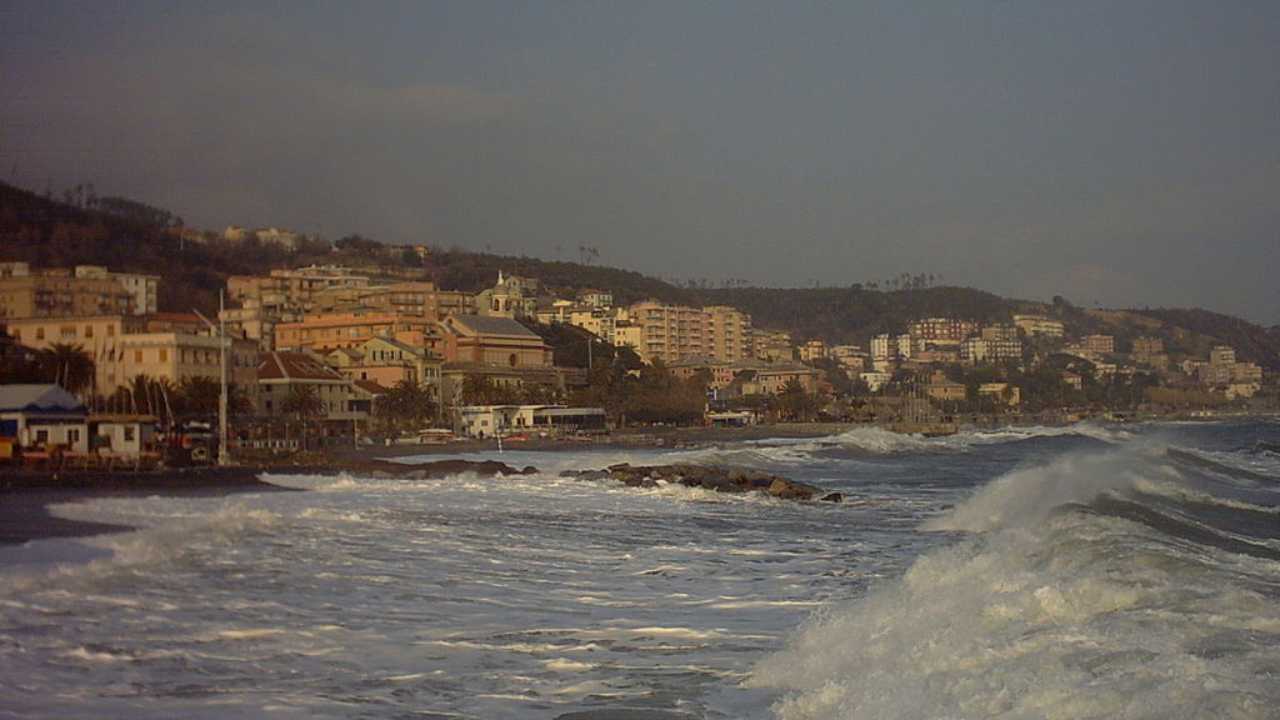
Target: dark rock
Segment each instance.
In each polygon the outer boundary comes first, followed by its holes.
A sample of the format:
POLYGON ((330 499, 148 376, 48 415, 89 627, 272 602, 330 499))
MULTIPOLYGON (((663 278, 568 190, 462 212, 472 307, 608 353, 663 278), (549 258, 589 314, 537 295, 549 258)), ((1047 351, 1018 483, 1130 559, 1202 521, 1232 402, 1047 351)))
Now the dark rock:
POLYGON ((843 503, 844 498, 843 494, 839 492, 832 492, 820 498, 821 502, 843 503))
POLYGON ((491 477, 499 475, 526 475, 536 473, 536 468, 530 466, 520 470, 500 462, 491 460, 475 461, 453 459, 410 465, 380 461, 375 461, 347 469, 356 472, 366 472, 375 477, 397 477, 415 479, 436 479, 464 473, 471 473, 483 477, 491 477))
POLYGON ((783 499, 808 500, 813 499, 817 495, 824 492, 821 488, 803 483, 776 477, 769 486, 766 492, 771 496, 783 499))
POLYGON ((696 716, 681 712, 655 709, 625 708, 601 708, 590 710, 566 713, 556 716, 555 720, 697 720, 696 716))
POLYGON ((567 471, 561 473, 561 477, 572 477, 584 480, 614 480, 628 487, 651 488, 662 482, 726 493, 762 492, 784 499, 810 500, 821 497, 828 502, 840 502, 844 497, 839 493, 829 493, 818 487, 780 477, 743 468, 695 465, 686 463, 654 466, 633 466, 623 462, 601 470, 567 471))

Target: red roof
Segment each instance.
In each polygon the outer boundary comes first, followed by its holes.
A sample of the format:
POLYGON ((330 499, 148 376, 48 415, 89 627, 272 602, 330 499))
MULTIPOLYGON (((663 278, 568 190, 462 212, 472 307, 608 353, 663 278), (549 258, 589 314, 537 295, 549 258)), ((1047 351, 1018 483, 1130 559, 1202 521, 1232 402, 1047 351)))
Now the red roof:
POLYGON ((271 379, 310 380, 343 380, 341 375, 309 355, 297 352, 274 351, 261 354, 258 369, 258 380, 271 379))
POLYGON ((374 395, 383 395, 390 391, 390 389, 374 381, 361 379, 357 379, 352 381, 355 386, 368 393, 374 395))

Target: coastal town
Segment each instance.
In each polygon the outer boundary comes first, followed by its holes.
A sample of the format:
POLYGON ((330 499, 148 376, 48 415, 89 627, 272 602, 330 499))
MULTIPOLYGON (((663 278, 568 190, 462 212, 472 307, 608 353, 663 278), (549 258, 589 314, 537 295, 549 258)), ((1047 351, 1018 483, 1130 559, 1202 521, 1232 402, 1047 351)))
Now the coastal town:
MULTIPOLYGON (((920 317, 857 344, 756 326, 748 313, 729 305, 689 306, 651 299, 619 304, 608 287, 550 287, 539 279, 499 271, 479 293, 439 287, 428 278, 433 249, 415 244, 379 250, 390 262, 283 267, 227 277, 217 317, 157 303, 162 277, 101 266, 39 267, 18 260, 0 263, 0 352, 5 377, 0 391, 0 457, 10 462, 99 465, 171 461, 202 463, 376 444, 437 444, 456 439, 590 439, 626 429, 653 427, 737 427, 768 423, 873 423, 902 432, 953 432, 960 424, 1065 423, 1087 418, 1196 417, 1269 409, 1275 402, 1272 377, 1229 345, 1212 344, 1197 355, 1152 335, 1077 334, 1051 307, 992 320, 957 315, 920 317), (227 443, 218 440, 220 415, 227 443)), ((286 230, 228 227, 221 242, 291 245, 300 237, 286 230)))

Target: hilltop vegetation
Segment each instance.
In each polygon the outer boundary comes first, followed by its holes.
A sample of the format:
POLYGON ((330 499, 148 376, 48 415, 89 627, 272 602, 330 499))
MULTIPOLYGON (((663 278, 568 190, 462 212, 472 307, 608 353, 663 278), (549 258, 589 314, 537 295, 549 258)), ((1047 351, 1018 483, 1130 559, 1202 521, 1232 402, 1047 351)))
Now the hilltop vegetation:
POLYGON ((676 304, 733 306, 752 315, 756 327, 788 331, 796 342, 818 337, 830 343, 864 343, 880 332, 903 332, 911 319, 929 316, 953 316, 985 322, 1007 322, 1014 312, 1039 312, 1062 319, 1071 334, 1098 332, 1116 335, 1118 351, 1128 351, 1134 337, 1151 335, 1162 338, 1172 356, 1204 357, 1212 344, 1232 344, 1241 359, 1256 362, 1271 370, 1280 370, 1280 326, 1266 329, 1243 320, 1199 309, 1170 309, 1115 311, 1085 310, 1057 297, 1052 304, 1012 300, 966 287, 929 287, 923 275, 881 291, 877 285, 830 288, 775 288, 679 286, 632 271, 588 264, 435 249, 424 262, 411 252, 394 252, 367 238, 348 235, 333 246, 316 238, 304 239, 294 251, 252 239, 235 243, 208 236, 198 243, 183 240, 182 218, 166 210, 122 198, 99 198, 81 188, 63 193, 63 202, 0 183, 0 260, 23 260, 41 268, 93 263, 122 271, 151 273, 162 276, 159 304, 163 310, 215 312, 218 294, 231 274, 264 274, 271 269, 312 264, 347 264, 377 274, 430 279, 443 289, 475 292, 492 286, 499 272, 538 278, 548 289, 565 295, 586 287, 609 290, 620 305, 650 298, 676 304))

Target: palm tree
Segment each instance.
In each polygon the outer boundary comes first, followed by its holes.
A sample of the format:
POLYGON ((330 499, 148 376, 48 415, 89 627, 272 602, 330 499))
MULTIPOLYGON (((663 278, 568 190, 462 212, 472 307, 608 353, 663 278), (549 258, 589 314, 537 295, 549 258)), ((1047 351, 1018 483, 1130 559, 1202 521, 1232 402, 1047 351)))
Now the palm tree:
POLYGON ((284 413, 296 415, 301 425, 302 433, 302 449, 306 451, 306 431, 308 420, 324 415, 324 405, 315 386, 295 384, 291 386, 281 408, 284 413))
POLYGON ((172 416, 174 409, 171 404, 174 393, 173 384, 166 378, 155 378, 145 374, 140 374, 132 377, 128 383, 122 388, 127 395, 127 399, 122 407, 136 413, 154 415, 159 417, 172 416))
POLYGON ((75 395, 92 386, 95 376, 96 366, 91 355, 84 350, 83 346, 60 343, 54 343, 48 348, 41 351, 38 361, 41 377, 47 382, 56 383, 75 395))

